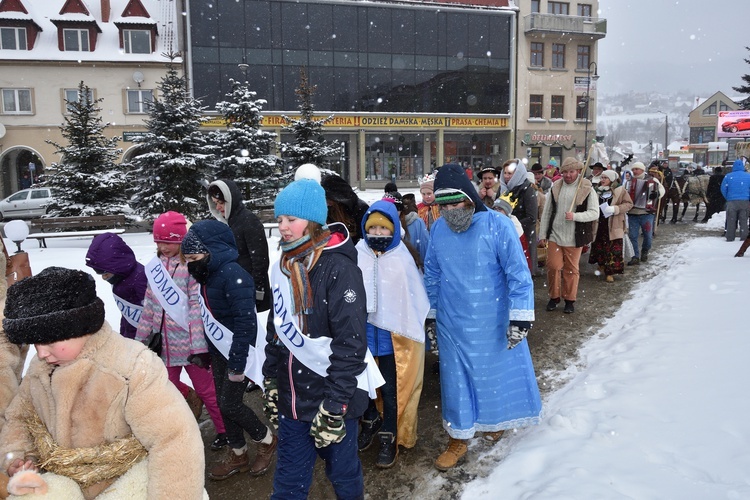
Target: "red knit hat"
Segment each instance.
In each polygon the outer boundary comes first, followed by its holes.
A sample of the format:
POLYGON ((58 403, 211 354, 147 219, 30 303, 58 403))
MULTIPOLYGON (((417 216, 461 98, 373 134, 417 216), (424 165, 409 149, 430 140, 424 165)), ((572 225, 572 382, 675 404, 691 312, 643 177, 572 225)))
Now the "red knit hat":
POLYGON ((188 230, 186 218, 182 214, 173 211, 169 211, 156 218, 153 227, 153 234, 154 242, 169 243, 181 243, 188 230))

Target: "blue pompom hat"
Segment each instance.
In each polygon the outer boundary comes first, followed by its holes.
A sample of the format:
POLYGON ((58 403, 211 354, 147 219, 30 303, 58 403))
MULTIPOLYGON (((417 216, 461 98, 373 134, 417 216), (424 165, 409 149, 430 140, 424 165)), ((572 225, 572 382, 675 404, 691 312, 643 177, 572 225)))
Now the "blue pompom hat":
POLYGON ((291 216, 319 223, 321 226, 326 225, 328 210, 325 196, 325 192, 321 185, 310 179, 300 179, 291 183, 287 186, 278 194, 274 203, 274 216, 277 217, 284 215, 291 216))

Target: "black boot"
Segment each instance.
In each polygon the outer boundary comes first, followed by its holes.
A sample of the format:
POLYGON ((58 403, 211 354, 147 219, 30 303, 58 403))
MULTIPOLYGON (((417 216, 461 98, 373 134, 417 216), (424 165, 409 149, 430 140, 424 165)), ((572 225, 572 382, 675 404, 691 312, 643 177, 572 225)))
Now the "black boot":
POLYGON ((626 264, 629 266, 636 266, 640 264, 640 259, 637 257, 632 257, 632 259, 626 264))
POLYGON ((374 420, 365 420, 364 417, 361 421, 361 429, 358 438, 358 450, 363 451, 369 448, 372 443, 373 439, 382 425, 383 421, 379 414, 374 420))
POLYGON ((550 299, 546 307, 546 311, 553 311, 556 309, 557 305, 560 301, 560 299, 558 298, 553 298, 555 299, 550 299))
POLYGON ((574 311, 574 301, 565 300, 564 313, 569 314, 573 313, 574 311))
POLYGON ((380 447, 376 463, 377 468, 390 468, 395 463, 397 455, 397 446, 394 434, 389 432, 382 432, 378 434, 380 447))
POLYGON ((640 259, 641 262, 647 262, 648 260, 648 251, 646 250, 642 250, 641 256, 640 259))

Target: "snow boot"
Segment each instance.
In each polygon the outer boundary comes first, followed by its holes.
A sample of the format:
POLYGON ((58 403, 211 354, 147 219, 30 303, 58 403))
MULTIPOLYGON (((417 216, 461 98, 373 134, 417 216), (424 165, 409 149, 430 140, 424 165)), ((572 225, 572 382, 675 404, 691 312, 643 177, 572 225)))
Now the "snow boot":
POLYGON ((630 266, 636 266, 640 265, 640 260, 639 258, 634 256, 628 263, 627 265, 630 266))
POLYGON ((210 446, 210 449, 214 451, 218 451, 220 450, 229 444, 228 440, 225 433, 218 433, 213 441, 210 446))
POLYGON ((643 250, 641 255, 640 260, 642 262, 647 262, 648 260, 648 254, 649 252, 647 250, 643 250))
POLYGON ((188 392, 185 397, 187 403, 190 409, 197 421, 198 421, 202 413, 203 402, 193 388, 188 388, 188 392))
POLYGON ((561 301, 558 297, 553 299, 551 298, 548 303, 546 307, 546 311, 553 311, 557 308, 557 304, 561 301))
POLYGON ((606 282, 609 283, 614 283, 615 281, 613 275, 607 275, 606 278, 606 282))
POLYGON ((574 312, 574 301, 565 300, 565 305, 563 313, 570 314, 574 312))
POLYGON ((488 441, 495 442, 499 441, 503 434, 504 434, 504 430, 499 430, 501 431, 489 432, 485 432, 484 435, 484 439, 488 441))
POLYGON ((271 444, 258 443, 255 460, 254 461, 250 468, 250 474, 257 476, 264 474, 270 466, 274 454, 277 448, 278 440, 277 436, 273 434, 271 444))
POLYGON ((458 439, 450 438, 447 449, 435 460, 434 464, 435 468, 441 471, 446 471, 456 466, 460 460, 464 458, 468 450, 467 441, 458 439))
POLYGON ((376 434, 377 434, 382 425, 383 421, 379 413, 375 419, 369 420, 361 419, 361 430, 358 437, 358 451, 364 451, 370 447, 376 434))
POLYGON ((224 480, 238 473, 247 471, 250 469, 250 465, 246 447, 241 454, 237 454, 233 448, 227 448, 225 457, 217 464, 210 469, 208 473, 208 477, 213 480, 224 480))
POLYGON ((378 433, 380 447, 376 463, 377 468, 386 469, 392 467, 396 460, 398 453, 398 448, 396 443, 394 434, 389 432, 378 433))
POLYGON ((735 257, 743 257, 748 247, 750 247, 750 238, 746 238, 743 242, 740 248, 736 254, 735 253, 735 257))

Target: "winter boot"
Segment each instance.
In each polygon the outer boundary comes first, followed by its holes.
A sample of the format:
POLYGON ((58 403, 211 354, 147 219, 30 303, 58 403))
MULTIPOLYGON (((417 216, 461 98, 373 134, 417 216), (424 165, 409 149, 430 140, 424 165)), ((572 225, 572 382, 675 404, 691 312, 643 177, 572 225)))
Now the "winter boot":
POLYGON ((372 420, 361 419, 361 430, 358 437, 358 451, 364 451, 370 447, 376 434, 377 434, 382 425, 383 421, 379 413, 376 418, 372 420))
POLYGON ((560 298, 551 298, 548 303, 546 307, 546 311, 553 311, 557 308, 557 304, 560 302, 560 298))
POLYGON ((197 421, 202 414, 203 402, 197 394, 193 388, 189 388, 187 395, 185 397, 187 404, 197 421))
POLYGON ((394 434, 389 432, 378 433, 380 447, 376 463, 376 467, 384 469, 389 468, 395 463, 398 453, 398 447, 396 443, 394 434))
POLYGON ((210 446, 211 450, 216 451, 220 450, 229 444, 225 433, 218 433, 210 446))
POLYGON ((647 262, 648 260, 648 250, 643 250, 641 255, 640 260, 642 262, 647 262))
POLYGON ((239 455, 235 452, 240 451, 232 448, 228 448, 222 461, 211 468, 208 473, 208 477, 213 480, 224 480, 238 473, 247 471, 250 469, 250 465, 246 447, 245 447, 239 455))
POLYGON ((606 278, 606 282, 609 283, 614 283, 615 281, 613 275, 607 275, 606 278))
POLYGON ((277 435, 272 435, 272 440, 270 444, 259 443, 258 446, 255 459, 250 468, 250 474, 257 476, 264 474, 270 466, 274 454, 277 448, 278 440, 277 435))
POLYGON ((640 264, 640 260, 639 258, 634 256, 628 263, 627 265, 630 266, 637 266, 640 264))
POLYGON ((565 301, 565 306, 563 312, 567 314, 570 314, 574 312, 574 301, 566 300, 565 301))
POLYGON ((735 253, 735 257, 743 257, 748 247, 750 247, 750 238, 746 238, 743 242, 740 248, 736 254, 735 253))
POLYGON ((491 432, 485 432, 484 435, 484 439, 488 441, 496 442, 501 438, 504 433, 504 429, 499 431, 491 432))
POLYGON ((434 465, 439 471, 446 471, 456 466, 459 461, 466 455, 468 449, 466 440, 462 440, 450 438, 447 449, 435 460, 434 465))

